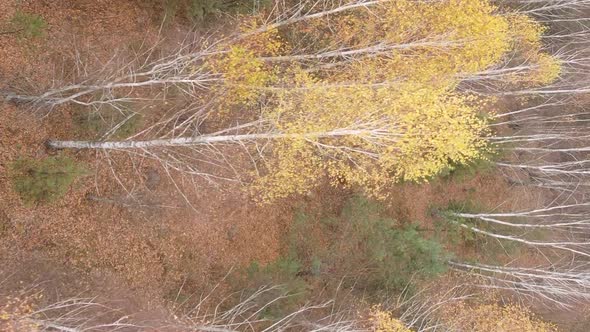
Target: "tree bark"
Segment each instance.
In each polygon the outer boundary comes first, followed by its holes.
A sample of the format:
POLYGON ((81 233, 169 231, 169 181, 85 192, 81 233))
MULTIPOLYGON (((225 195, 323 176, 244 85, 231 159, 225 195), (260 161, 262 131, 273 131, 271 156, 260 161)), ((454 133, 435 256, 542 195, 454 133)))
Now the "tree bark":
POLYGON ((68 141, 50 140, 46 143, 48 147, 55 149, 91 149, 114 150, 143 149, 157 147, 189 146, 204 145, 208 145, 218 143, 234 143, 248 141, 282 139, 313 139, 331 137, 356 136, 366 134, 370 134, 370 130, 335 130, 327 132, 294 134, 282 133, 250 134, 232 135, 210 136, 185 137, 175 138, 138 141, 68 141))

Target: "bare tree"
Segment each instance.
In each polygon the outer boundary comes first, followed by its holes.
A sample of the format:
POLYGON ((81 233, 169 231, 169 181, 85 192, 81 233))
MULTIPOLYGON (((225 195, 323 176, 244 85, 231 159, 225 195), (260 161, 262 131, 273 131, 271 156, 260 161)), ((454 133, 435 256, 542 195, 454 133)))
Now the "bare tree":
POLYGON ((505 290, 516 293, 530 299, 543 301, 547 305, 567 309, 574 309, 577 304, 586 303, 590 298, 589 270, 586 264, 575 264, 569 267, 565 264, 535 267, 534 268, 501 266, 481 264, 473 264, 461 262, 449 262, 450 266, 456 270, 479 276, 486 279, 489 283, 480 284, 481 287, 505 290))

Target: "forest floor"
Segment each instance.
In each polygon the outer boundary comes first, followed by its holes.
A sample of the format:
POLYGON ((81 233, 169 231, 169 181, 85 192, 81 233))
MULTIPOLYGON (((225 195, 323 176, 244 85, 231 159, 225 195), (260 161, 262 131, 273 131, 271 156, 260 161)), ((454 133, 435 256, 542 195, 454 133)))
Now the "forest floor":
MULTIPOLYGON (((151 316, 166 315, 164 309, 184 285, 189 285, 196 292, 216 284, 231 268, 244 267, 254 262, 264 265, 280 257, 287 231, 297 209, 339 209, 351 190, 325 185, 306 195, 265 205, 257 204, 247 192, 235 187, 200 186, 186 195, 191 206, 180 196, 168 175, 148 160, 137 165, 122 157, 114 157, 118 171, 137 180, 123 187, 110 174, 110 166, 94 160, 94 153, 70 153, 72 157, 84 163, 91 173, 75 183, 64 198, 50 204, 31 206, 23 203, 10 182, 10 164, 19 158, 41 158, 53 153, 44 147, 46 139, 70 136, 75 130, 70 110, 64 107, 50 114, 35 112, 23 105, 0 104, 0 273, 12 276, 13 284, 43 282, 57 294, 89 294, 111 300, 124 301, 129 311, 151 316)), ((39 86, 49 85, 53 78, 72 69, 71 55, 80 52, 104 61, 117 52, 128 52, 130 47, 162 37, 172 42, 188 31, 184 22, 172 22, 161 28, 160 13, 147 5, 137 6, 134 1, 96 0, 63 1, 43 0, 30 1, 0 0, 0 30, 7 25, 17 10, 41 15, 48 25, 42 37, 25 39, 15 34, 0 34, 0 90, 15 86, 24 87, 27 79, 39 86)), ((510 184, 498 169, 447 177, 427 183, 393 185, 384 204, 392 219, 415 222, 430 228, 434 222, 431 212, 433 206, 443 207, 452 202, 474 201, 485 210, 504 210, 537 206, 548 198, 537 192, 510 184)), ((2 289, 10 288, 11 283, 4 283, 2 289)))

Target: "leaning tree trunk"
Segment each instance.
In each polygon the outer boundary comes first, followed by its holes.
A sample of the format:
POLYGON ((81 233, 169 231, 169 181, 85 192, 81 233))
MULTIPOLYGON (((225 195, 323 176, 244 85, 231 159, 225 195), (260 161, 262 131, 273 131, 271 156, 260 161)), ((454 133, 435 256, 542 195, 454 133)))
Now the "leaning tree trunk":
POLYGON ((136 141, 132 140, 124 141, 67 141, 51 140, 47 141, 47 145, 51 148, 56 149, 84 149, 117 150, 144 149, 150 148, 161 147, 209 145, 219 143, 234 143, 263 140, 290 139, 303 139, 307 140, 321 138, 351 136, 361 136, 371 134, 371 130, 334 130, 326 132, 293 134, 282 133, 243 134, 239 135, 223 135, 219 136, 207 135, 192 137, 184 137, 165 139, 160 139, 136 141))

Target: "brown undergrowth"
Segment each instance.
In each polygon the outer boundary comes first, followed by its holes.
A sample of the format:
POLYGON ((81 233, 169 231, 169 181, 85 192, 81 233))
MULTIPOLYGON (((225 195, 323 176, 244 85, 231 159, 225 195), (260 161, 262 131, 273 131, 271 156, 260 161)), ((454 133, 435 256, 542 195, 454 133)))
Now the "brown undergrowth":
MULTIPOLYGON (((162 170, 156 162, 145 159, 133 162, 124 155, 112 154, 108 160, 96 161, 95 152, 48 152, 43 143, 49 138, 70 137, 77 130, 73 108, 64 107, 47 116, 42 112, 33 112, 24 105, 0 104, 0 257, 3 273, 17 273, 10 279, 33 284, 38 280, 52 281, 45 287, 64 296, 82 293, 97 294, 106 299, 124 300, 127 312, 166 318, 165 307, 178 299, 180 293, 189 296, 211 288, 231 269, 245 269, 254 262, 262 266, 275 262, 285 253, 285 247, 296 212, 302 209, 339 215, 354 191, 324 184, 306 195, 265 205, 258 204, 234 185, 211 187, 205 181, 193 183, 162 170), (10 180, 9 165, 20 157, 41 159, 56 154, 67 155, 85 165, 94 172, 77 180, 62 199, 46 204, 27 206, 21 201, 10 180)), ((25 77, 42 85, 48 85, 57 73, 68 75, 73 65, 71 61, 72 45, 104 61, 115 51, 129 52, 130 48, 159 38, 160 26, 150 8, 135 6, 132 1, 26 1, 0 0, 0 22, 8 22, 17 10, 41 15, 48 24, 44 36, 33 40, 24 40, 15 35, 0 35, 0 89, 11 87, 27 88, 25 77)), ((476 201, 482 210, 495 211, 536 206, 547 199, 542 193, 508 183, 498 169, 461 176, 456 174, 421 184, 398 184, 388 189, 388 197, 383 203, 387 216, 400 223, 413 223, 433 232, 437 221, 432 208, 444 208, 454 202, 476 201)), ((173 22, 161 32, 171 43, 186 30, 173 22)), ((313 227, 307 230, 319 247, 329 242, 321 230, 313 227)), ((476 255, 465 248, 465 255, 476 255)))

